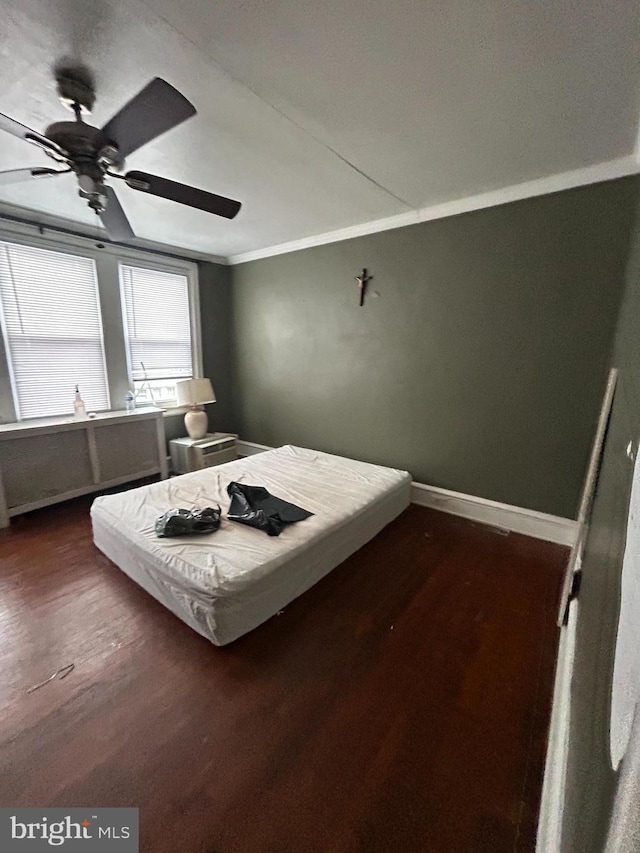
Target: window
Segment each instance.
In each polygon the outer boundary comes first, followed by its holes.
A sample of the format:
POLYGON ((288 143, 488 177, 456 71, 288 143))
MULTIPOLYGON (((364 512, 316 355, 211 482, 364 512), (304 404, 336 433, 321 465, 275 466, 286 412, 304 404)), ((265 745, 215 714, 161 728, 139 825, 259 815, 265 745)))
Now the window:
POLYGON ((7 364, 0 353, 0 422, 73 414, 74 390, 77 383, 89 411, 123 410, 127 391, 134 390, 138 407, 153 405, 169 409, 177 405, 175 385, 177 379, 202 376, 197 264, 181 258, 101 243, 80 236, 51 233, 33 234, 33 225, 11 224, 0 229, 0 322, 7 364))
POLYGON ((130 378, 133 382, 137 405, 152 405, 169 406, 176 403, 175 380, 190 378, 194 375, 192 353, 191 317, 188 279, 186 275, 121 264, 120 273, 122 301, 130 378))
POLYGON ((0 242, 0 298, 2 305, 2 326, 17 419, 42 417, 72 413, 75 388, 78 384, 88 410, 104 410, 110 407, 96 269, 94 259, 18 244, 0 242))

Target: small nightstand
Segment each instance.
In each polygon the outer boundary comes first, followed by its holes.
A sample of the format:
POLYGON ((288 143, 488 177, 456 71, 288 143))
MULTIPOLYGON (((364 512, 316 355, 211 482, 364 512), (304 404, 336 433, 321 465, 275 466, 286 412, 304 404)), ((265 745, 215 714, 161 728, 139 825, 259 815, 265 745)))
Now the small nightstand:
POLYGON ((204 438, 197 440, 187 437, 170 440, 171 467, 175 473, 182 474, 221 464, 236 459, 237 455, 236 440, 238 435, 218 432, 211 434, 207 434, 204 438))

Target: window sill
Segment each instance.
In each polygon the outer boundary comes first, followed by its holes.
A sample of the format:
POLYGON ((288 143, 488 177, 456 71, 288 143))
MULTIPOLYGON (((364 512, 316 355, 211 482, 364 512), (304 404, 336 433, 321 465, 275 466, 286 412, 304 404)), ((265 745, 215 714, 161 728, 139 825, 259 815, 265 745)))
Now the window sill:
POLYGON ((174 416, 183 415, 190 410, 190 406, 174 406, 165 408, 160 406, 156 407, 162 409, 164 417, 170 416, 174 416))
POLYGON ((174 405, 168 406, 163 406, 159 404, 150 404, 137 406, 132 411, 147 410, 154 410, 162 413, 163 417, 168 416, 175 416, 184 415, 192 407, 186 406, 178 406, 174 405))

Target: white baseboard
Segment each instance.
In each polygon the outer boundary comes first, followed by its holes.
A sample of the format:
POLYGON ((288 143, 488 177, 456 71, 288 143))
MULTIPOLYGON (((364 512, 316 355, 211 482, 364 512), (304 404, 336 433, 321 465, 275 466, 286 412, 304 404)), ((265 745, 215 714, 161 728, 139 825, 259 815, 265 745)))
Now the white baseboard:
POLYGON ((500 528, 571 547, 575 541, 577 530, 576 521, 465 494, 449 490, 413 482, 411 499, 412 503, 435 509, 500 528))
POLYGON ((538 825, 536 849, 537 853, 562 853, 563 810, 564 806, 571 712, 571 683, 575 653, 575 642, 578 613, 578 600, 572 600, 569 606, 568 624, 561 629, 558 653, 543 786, 538 825))
POLYGON ((251 456, 273 449, 272 447, 267 446, 251 442, 240 440, 236 442, 237 451, 240 456, 251 456))
MULTIPOLYGON (((411 490, 411 503, 435 509, 475 521, 570 547, 574 545, 577 533, 577 525, 576 521, 457 492, 413 482, 411 490)), ((239 440, 237 446, 239 455, 248 457, 274 448, 265 445, 239 440)))

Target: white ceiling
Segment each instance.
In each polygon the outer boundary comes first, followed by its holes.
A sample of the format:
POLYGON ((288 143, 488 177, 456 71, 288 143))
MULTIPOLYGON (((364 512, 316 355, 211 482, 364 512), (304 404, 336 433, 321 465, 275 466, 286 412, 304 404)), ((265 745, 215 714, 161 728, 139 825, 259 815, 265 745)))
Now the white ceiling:
MULTIPOLYGON (((118 186, 122 202, 139 237, 214 255, 235 255, 633 155, 636 146, 640 97, 640 69, 637 47, 640 30, 640 4, 622 0, 555 0, 543 3, 526 0, 315 0, 46 0, 3 0, 0 36, 0 111, 39 130, 68 116, 55 98, 51 64, 65 54, 83 61, 95 71, 99 97, 91 121, 99 126, 154 76, 164 77, 194 102, 199 115, 132 155, 126 164, 241 200, 244 206, 237 218, 230 222, 118 186)), ((92 224, 96 218, 75 193, 73 179, 0 187, 0 201, 92 224)), ((2 132, 0 140, 0 170, 46 162, 32 146, 2 132)))

